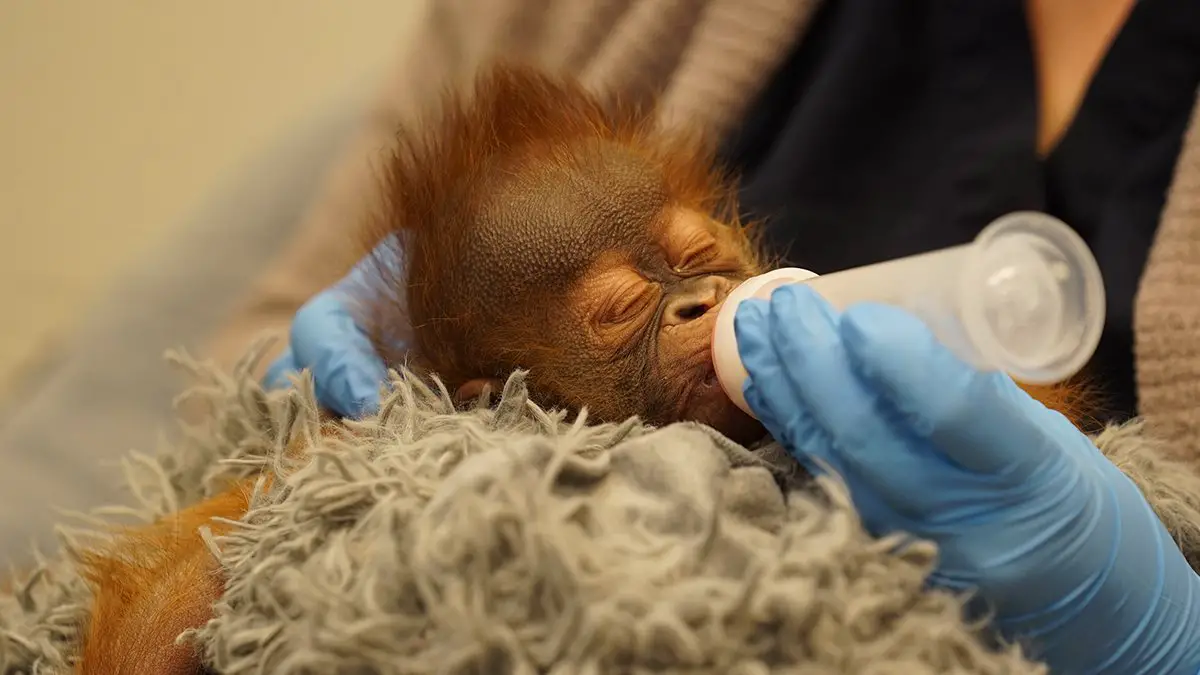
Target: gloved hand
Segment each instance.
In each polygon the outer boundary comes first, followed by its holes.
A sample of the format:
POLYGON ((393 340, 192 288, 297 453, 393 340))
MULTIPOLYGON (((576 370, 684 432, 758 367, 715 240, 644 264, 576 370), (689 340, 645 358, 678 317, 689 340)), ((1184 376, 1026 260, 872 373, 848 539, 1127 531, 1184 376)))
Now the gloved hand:
POLYGON ((282 388, 289 385, 288 376, 304 369, 311 370, 318 404, 343 417, 360 417, 378 412, 380 388, 387 378, 387 368, 351 311, 352 294, 355 287, 363 282, 377 259, 370 255, 361 261, 339 282, 314 296, 297 311, 290 330, 288 348, 268 367, 263 383, 268 388, 282 388))
POLYGON ((939 561, 931 583, 958 590, 972 589, 995 613, 995 625, 1008 639, 1021 639, 1057 673, 1196 673, 1200 665, 1200 581, 1134 484, 1066 419, 1027 396, 1006 374, 976 372, 945 349, 918 319, 899 309, 873 304, 854 305, 841 314, 803 284, 777 289, 769 301, 743 302, 735 318, 735 331, 750 379, 745 390, 747 401, 772 434, 812 471, 832 470, 843 478, 867 528, 875 534, 904 532, 939 544, 939 561))

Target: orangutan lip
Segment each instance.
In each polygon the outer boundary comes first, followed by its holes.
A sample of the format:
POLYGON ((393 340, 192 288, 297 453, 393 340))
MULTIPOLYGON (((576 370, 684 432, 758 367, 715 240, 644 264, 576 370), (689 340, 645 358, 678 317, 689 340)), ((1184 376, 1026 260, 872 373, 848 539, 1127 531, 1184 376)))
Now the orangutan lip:
POLYGON ((689 381, 682 390, 675 413, 680 419, 686 419, 689 410, 697 406, 705 406, 710 404, 714 399, 715 394, 719 392, 720 398, 725 398, 724 392, 721 388, 712 361, 710 345, 706 345, 705 349, 697 351, 688 357, 688 365, 689 381))

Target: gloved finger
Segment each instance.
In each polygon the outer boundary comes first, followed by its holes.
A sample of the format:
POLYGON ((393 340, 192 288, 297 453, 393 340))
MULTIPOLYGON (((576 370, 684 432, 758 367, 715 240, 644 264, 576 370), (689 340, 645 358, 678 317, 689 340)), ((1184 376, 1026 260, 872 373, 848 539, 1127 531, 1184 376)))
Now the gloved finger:
MULTIPOLYGON (((768 328, 765 300, 749 300, 740 305, 735 315, 734 326, 741 357, 749 375, 743 386, 743 394, 751 410, 775 440, 779 442, 810 471, 819 470, 808 456, 826 446, 810 436, 820 433, 791 391, 787 390, 782 366, 767 338, 768 328), (771 395, 764 395, 763 390, 769 390, 771 395)), ((825 454, 821 456, 827 463, 831 458, 825 454)))
POLYGON ((772 400, 756 395, 751 399, 748 394, 751 389, 757 390, 754 383, 783 378, 782 368, 766 337, 768 324, 765 301, 754 299, 743 302, 737 309, 734 319, 734 328, 740 357, 749 376, 743 384, 743 393, 747 395, 747 402, 754 414, 766 425, 766 418, 778 419, 773 415, 772 407, 778 405, 784 410, 795 408, 794 402, 790 392, 784 392, 779 398, 772 400))
POLYGON ((828 435, 802 410, 796 415, 797 422, 793 428, 784 428, 772 418, 774 405, 764 399, 755 385, 751 381, 745 389, 745 398, 759 417, 768 430, 784 429, 780 432, 772 431, 772 436, 783 445, 808 473, 814 476, 830 475, 844 485, 866 527, 879 537, 899 529, 904 529, 903 520, 897 518, 894 509, 885 503, 881 496, 860 478, 846 472, 841 465, 828 435))
POLYGON ((335 291, 326 291, 315 296, 299 310, 294 318, 291 331, 291 345, 297 362, 311 368, 318 402, 323 406, 342 416, 355 417, 378 411, 380 390, 387 377, 387 369, 368 338, 349 312, 346 301, 335 291))
POLYGON ((282 389, 290 386, 290 375, 298 373, 301 369, 290 346, 288 346, 270 365, 264 375, 262 383, 267 390, 282 389))
POLYGON ((739 306, 735 319, 735 329, 742 358, 750 376, 744 386, 744 395, 751 409, 775 439, 783 444, 796 459, 811 473, 823 473, 827 467, 841 473, 840 464, 835 455, 832 442, 828 435, 814 420, 796 394, 783 370, 783 364, 769 340, 770 327, 767 312, 769 304, 762 300, 750 300, 739 306))
POLYGON ((839 317, 831 305, 809 288, 798 284, 778 288, 769 299, 765 336, 780 373, 761 383, 755 372, 750 373, 766 398, 773 400, 786 394, 796 409, 806 411, 814 422, 838 445, 863 446, 891 433, 875 425, 863 425, 864 418, 876 417, 871 407, 873 397, 856 380, 841 346, 837 326, 839 317))
POLYGON ((1045 425, 1055 418, 1003 374, 976 370, 946 349, 920 320, 903 310, 882 305, 864 304, 849 309, 842 319, 841 329, 847 353, 861 375, 906 418, 914 433, 931 441, 955 463, 971 470, 991 474, 1004 472, 1011 481, 1021 482, 1056 451, 1045 425))
MULTIPOLYGON (((824 352, 836 348, 837 335, 831 326, 836 322, 836 315, 820 306, 810 303, 799 309, 784 307, 781 313, 775 299, 787 289, 778 289, 768 301, 748 300, 739 307, 734 322, 740 357, 752 383, 757 390, 756 403, 771 411, 781 430, 801 424, 800 415, 805 412, 809 404, 805 396, 803 383, 797 384, 788 372, 788 360, 822 359, 824 352), (780 324, 786 327, 787 335, 783 348, 773 336, 780 324), (796 349, 801 343, 804 349, 796 349)), ((752 403, 752 411, 759 412, 752 403)))
MULTIPOLYGON (((768 339, 769 325, 766 311, 767 303, 761 300, 748 300, 739 306, 734 318, 734 325, 740 356, 749 375, 743 392, 751 409, 775 439, 783 444, 794 454, 805 446, 817 447, 806 435, 818 431, 805 414, 803 405, 789 387, 779 359, 768 339)), ((799 461, 807 461, 797 455, 799 461)))
POLYGON ((839 464, 851 477, 859 479, 898 511, 905 513, 925 513, 941 505, 940 495, 913 488, 928 483, 931 472, 953 469, 930 448, 910 433, 903 419, 888 405, 881 405, 877 395, 855 372, 843 348, 838 326, 840 319, 833 307, 811 289, 798 284, 783 287, 773 293, 770 303, 768 334, 786 376, 788 390, 795 392, 802 406, 830 439, 839 464))
POLYGON ((773 438, 784 446, 788 451, 807 471, 815 475, 824 472, 827 466, 837 471, 829 440, 804 411, 793 407, 790 411, 791 425, 785 425, 779 422, 775 412, 776 405, 762 395, 758 387, 749 380, 744 393, 747 402, 773 438))
MULTIPOLYGON (((403 267, 404 253, 399 235, 394 233, 384 238, 371 252, 356 263, 349 273, 327 291, 342 298, 345 315, 352 316, 352 307, 365 300, 367 307, 389 306, 387 312, 398 317, 407 317, 406 280, 403 267)), ((408 347, 403 336, 407 331, 397 331, 395 335, 388 336, 388 348, 394 353, 406 352, 408 347)))
POLYGON ((390 288, 401 288, 404 280, 403 269, 403 253, 399 238, 394 235, 389 235, 379 242, 371 252, 358 261, 346 276, 336 284, 337 288, 352 293, 357 289, 377 287, 381 283, 390 288))

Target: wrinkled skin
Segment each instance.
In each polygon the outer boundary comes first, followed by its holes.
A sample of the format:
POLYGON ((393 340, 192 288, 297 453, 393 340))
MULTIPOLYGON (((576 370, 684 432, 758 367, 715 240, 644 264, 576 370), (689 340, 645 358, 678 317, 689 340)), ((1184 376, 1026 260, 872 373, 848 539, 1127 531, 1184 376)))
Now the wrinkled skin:
MULTIPOLYGON (((533 359, 506 361, 502 349, 497 355, 499 372, 517 366, 530 366, 533 386, 541 391, 542 398, 574 409, 585 405, 601 419, 618 420, 636 414, 656 424, 688 419, 705 423, 745 443, 761 435, 761 428, 731 403, 716 381, 709 348, 717 311, 732 288, 759 270, 736 231, 706 215, 673 207, 651 173, 631 165, 631 159, 616 152, 605 161, 596 161, 593 176, 564 176, 561 184, 546 177, 543 185, 556 187, 521 217, 523 227, 504 219, 487 221, 468 231, 464 244, 473 270, 460 292, 473 298, 470 312, 498 328, 507 325, 514 342, 539 348, 533 359), (493 280, 511 275, 520 281, 497 284, 493 280)), ((469 395, 485 378, 472 378, 461 391, 469 395)))

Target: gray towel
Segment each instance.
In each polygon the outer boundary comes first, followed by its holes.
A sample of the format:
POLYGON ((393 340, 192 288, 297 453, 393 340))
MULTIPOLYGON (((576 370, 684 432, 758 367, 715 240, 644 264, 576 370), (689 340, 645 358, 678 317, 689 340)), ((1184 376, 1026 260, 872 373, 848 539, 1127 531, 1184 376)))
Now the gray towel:
MULTIPOLYGON (((937 553, 932 544, 873 538, 863 530, 842 486, 831 478, 784 491, 789 469, 772 456, 748 452, 706 428, 687 423, 654 430, 636 420, 595 426, 541 409, 527 398, 522 372, 510 377, 498 403, 456 412, 446 391, 400 373, 379 417, 348 425, 347 433, 322 436, 310 381, 302 378, 291 392, 264 393, 244 365, 231 377, 185 361, 201 380, 193 395, 206 397, 216 414, 203 428, 189 429, 169 453, 128 465, 141 517, 154 517, 213 493, 234 479, 271 467, 286 478, 256 491, 249 514, 228 536, 206 537, 228 576, 227 591, 208 626, 180 637, 199 646, 219 673, 509 673, 707 672, 720 673, 1044 673, 1046 669, 1025 659, 1018 646, 997 647, 959 617, 963 599, 924 587, 937 553), (311 460, 284 455, 298 441, 310 447, 311 460)), ((0 602, 0 672, 65 672, 79 623, 86 618, 87 591, 64 559, 55 558, 0 602)), ((1196 550, 1200 481, 1156 454, 1137 424, 1103 433, 1097 444, 1142 485, 1186 551, 1196 550)), ((66 538, 82 546, 82 534, 66 538)))

